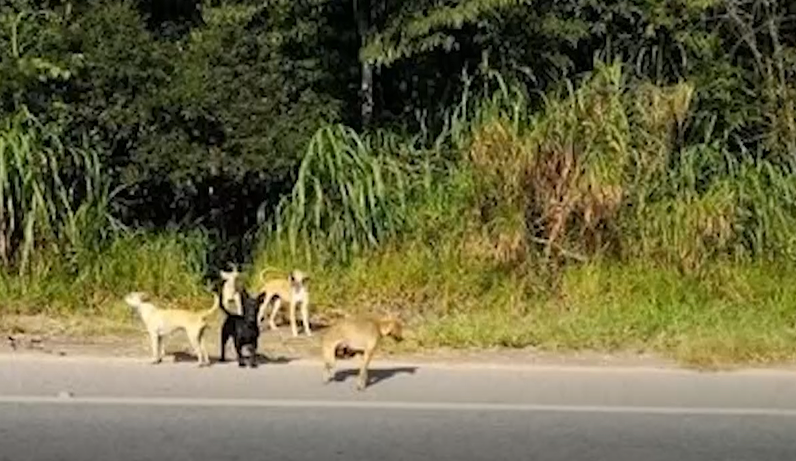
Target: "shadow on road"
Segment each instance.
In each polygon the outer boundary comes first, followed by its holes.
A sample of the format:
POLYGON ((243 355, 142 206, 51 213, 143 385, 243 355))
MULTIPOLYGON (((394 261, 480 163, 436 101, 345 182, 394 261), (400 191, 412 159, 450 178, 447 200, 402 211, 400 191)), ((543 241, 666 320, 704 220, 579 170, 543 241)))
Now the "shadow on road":
MULTIPOLYGON (((401 373, 410 374, 414 374, 418 367, 410 367, 400 367, 376 369, 368 369, 368 381, 367 386, 371 386, 383 380, 391 378, 396 375, 401 373)), ((355 368, 345 369, 337 371, 332 379, 336 382, 342 382, 349 378, 358 376, 359 372, 359 367, 355 368)))

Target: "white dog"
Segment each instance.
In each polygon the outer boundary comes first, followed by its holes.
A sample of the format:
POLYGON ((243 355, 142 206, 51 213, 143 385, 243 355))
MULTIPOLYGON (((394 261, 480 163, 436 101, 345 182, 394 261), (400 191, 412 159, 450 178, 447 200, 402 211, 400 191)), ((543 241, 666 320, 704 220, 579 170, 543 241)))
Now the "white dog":
POLYGON ((222 293, 225 308, 229 311, 242 316, 242 307, 240 294, 236 286, 236 282, 241 273, 237 269, 234 265, 232 271, 227 271, 221 270, 220 275, 223 280, 222 293))
POLYGON ((164 351, 163 337, 168 335, 177 330, 184 330, 192 347, 197 355, 199 366, 209 365, 210 361, 205 348, 203 335, 207 327, 207 319, 218 307, 215 300, 212 308, 204 312, 198 312, 180 309, 160 309, 151 303, 143 301, 144 293, 140 292, 131 292, 123 299, 130 307, 136 309, 145 325, 151 341, 152 357, 152 364, 161 363, 164 351))

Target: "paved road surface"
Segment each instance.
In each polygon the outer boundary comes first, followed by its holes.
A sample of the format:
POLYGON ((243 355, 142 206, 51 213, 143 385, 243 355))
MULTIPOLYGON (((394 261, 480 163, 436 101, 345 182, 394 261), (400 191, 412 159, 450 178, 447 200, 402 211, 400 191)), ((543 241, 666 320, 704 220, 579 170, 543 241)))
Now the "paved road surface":
MULTIPOLYGON (((321 385, 319 363, 266 364, 252 371, 228 363, 198 370, 192 363, 165 363, 155 367, 138 360, 51 358, 11 355, 0 356, 0 460, 40 461, 73 460, 380 460, 535 460, 677 461, 732 460, 766 461, 796 459, 796 372, 757 371, 711 374, 672 370, 529 367, 524 368, 445 366, 426 365, 420 368, 381 361, 374 363, 372 387, 363 393, 355 392, 353 375, 341 371, 342 381, 321 385)), ((347 368, 358 362, 346 361, 340 367, 347 368)))

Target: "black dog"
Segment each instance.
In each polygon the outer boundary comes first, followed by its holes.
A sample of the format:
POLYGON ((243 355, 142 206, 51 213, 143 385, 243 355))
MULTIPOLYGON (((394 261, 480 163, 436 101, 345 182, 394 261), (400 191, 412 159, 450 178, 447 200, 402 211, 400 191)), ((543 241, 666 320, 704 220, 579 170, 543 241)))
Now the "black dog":
POLYGON ((241 293, 242 315, 235 314, 226 310, 223 303, 222 295, 223 291, 219 289, 219 306, 227 316, 221 330, 220 361, 225 362, 225 347, 229 338, 233 336, 239 367, 245 367, 241 350, 245 347, 249 349, 249 366, 255 369, 257 365, 257 352, 259 335, 258 314, 259 308, 264 300, 266 293, 261 293, 255 298, 251 298, 244 288, 241 293))

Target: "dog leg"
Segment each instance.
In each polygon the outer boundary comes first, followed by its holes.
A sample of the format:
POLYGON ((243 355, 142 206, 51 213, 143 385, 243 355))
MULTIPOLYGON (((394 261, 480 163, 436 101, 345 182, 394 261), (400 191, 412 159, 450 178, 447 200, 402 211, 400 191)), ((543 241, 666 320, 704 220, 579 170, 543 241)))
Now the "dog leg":
POLYGON ((226 344, 229 338, 227 324, 226 321, 222 327, 220 345, 220 357, 219 362, 226 362, 225 355, 226 344))
POLYGON ((364 390, 367 384, 368 378, 368 367, 375 351, 375 347, 373 347, 365 350, 362 357, 362 360, 357 387, 358 390, 360 391, 364 390))
POLYGON ((150 333, 150 338, 152 354, 152 364, 159 364, 162 360, 162 354, 163 356, 162 347, 162 339, 157 332, 150 333))
POLYGON ((256 341, 248 348, 250 349, 249 364, 250 368, 257 368, 258 365, 257 360, 257 343, 256 341))
POLYGON ((301 302, 301 310, 302 318, 304 329, 306 336, 313 336, 310 327, 309 321, 308 304, 308 300, 306 299, 301 302))
POLYGON ((291 300, 289 308, 291 331, 294 338, 298 336, 298 333, 296 319, 296 301, 291 300))
POLYGON ((211 362, 210 361, 209 355, 207 350, 206 343, 205 339, 207 331, 207 326, 202 337, 202 343, 201 345, 203 352, 206 364, 209 366, 211 362))
POLYGON ((323 383, 326 384, 331 381, 335 364, 336 359, 335 354, 336 345, 330 342, 324 341, 322 344, 322 358, 324 363, 323 370, 323 383))
POLYGON ((207 352, 204 338, 204 334, 200 338, 199 342, 199 346, 201 354, 201 359, 205 366, 209 366, 210 365, 210 361, 209 356, 207 352))
POLYGON ((190 345, 194 352, 197 358, 197 363, 200 368, 204 365, 204 361, 202 351, 200 347, 200 338, 201 330, 194 330, 190 331, 187 331, 190 345))
POLYGON ((200 368, 204 365, 203 360, 203 356, 201 351, 197 340, 191 340, 190 342, 195 354, 197 358, 197 364, 200 368))
POLYGON ((266 317, 268 303, 264 303, 259 307, 258 312, 257 320, 258 326, 262 324, 265 321, 266 317))
POLYGON ((234 333, 235 327, 229 320, 225 320, 223 325, 221 327, 221 362, 226 362, 226 353, 227 345, 230 337, 234 338, 235 332, 234 333))
POLYGON ((206 349, 205 339, 205 335, 207 331, 207 326, 203 325, 199 330, 198 339, 200 356, 200 364, 203 364, 209 367, 210 363, 209 356, 206 349))
POLYGON ((243 359, 243 355, 242 346, 237 336, 234 339, 234 343, 237 355, 238 366, 242 368, 242 367, 246 367, 243 359))
POLYGON ((275 323, 275 319, 276 315, 281 307, 281 298, 277 297, 277 298, 273 299, 273 306, 269 320, 269 328, 273 330, 278 329, 275 323))

